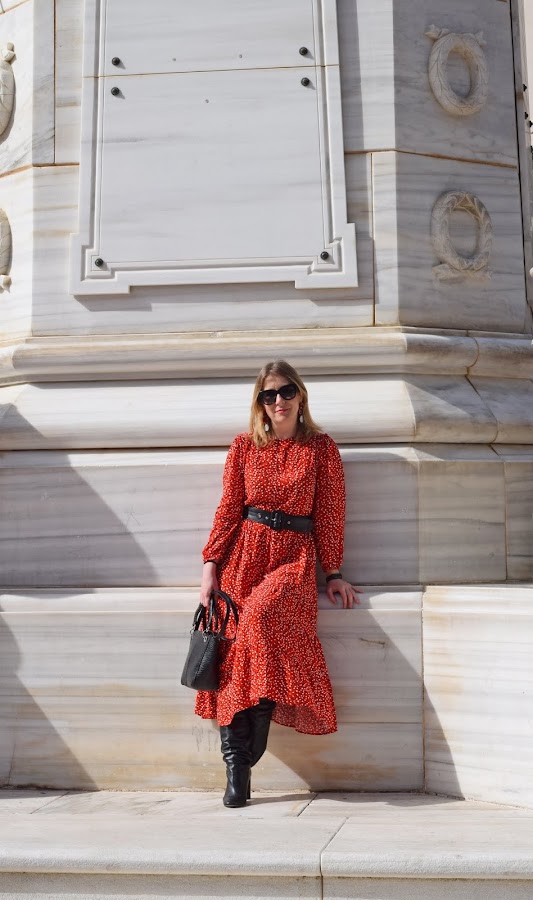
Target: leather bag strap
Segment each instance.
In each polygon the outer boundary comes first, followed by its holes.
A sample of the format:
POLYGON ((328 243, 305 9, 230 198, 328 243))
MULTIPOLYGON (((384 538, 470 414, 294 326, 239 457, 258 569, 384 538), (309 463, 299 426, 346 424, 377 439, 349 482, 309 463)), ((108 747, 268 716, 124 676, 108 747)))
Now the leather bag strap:
POLYGON ((228 594, 220 590, 214 590, 211 594, 208 609, 200 603, 194 615, 193 622, 192 631, 196 631, 201 630, 215 635, 218 639, 230 641, 234 641, 236 637, 230 638, 225 637, 231 614, 235 618, 235 627, 237 630, 239 619, 239 615, 238 610, 234 602, 228 594), (225 611, 223 619, 221 624, 216 602, 217 596, 225 605, 225 611))

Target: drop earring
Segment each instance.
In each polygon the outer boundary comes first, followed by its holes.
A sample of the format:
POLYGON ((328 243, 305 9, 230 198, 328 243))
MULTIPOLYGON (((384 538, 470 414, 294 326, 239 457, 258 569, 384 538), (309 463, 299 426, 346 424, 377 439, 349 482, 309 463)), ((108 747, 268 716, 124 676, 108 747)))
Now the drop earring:
POLYGON ((265 432, 268 432, 270 430, 270 426, 268 422, 264 422, 264 428, 265 432))
POLYGON ((301 406, 299 409, 299 422, 302 423, 304 422, 303 409, 301 406))

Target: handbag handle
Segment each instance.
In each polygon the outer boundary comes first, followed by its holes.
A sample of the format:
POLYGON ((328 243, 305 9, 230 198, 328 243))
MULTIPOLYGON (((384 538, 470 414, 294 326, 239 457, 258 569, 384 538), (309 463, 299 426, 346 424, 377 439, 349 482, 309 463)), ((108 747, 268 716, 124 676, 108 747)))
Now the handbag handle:
POLYGON ((211 592, 208 609, 202 603, 198 607, 194 615, 193 624, 191 631, 199 630, 201 625, 203 631, 213 633, 221 640, 234 641, 236 637, 230 638, 224 637, 232 612, 235 619, 235 626, 237 630, 239 619, 239 615, 238 610, 234 602, 228 594, 223 591, 216 589, 211 592), (218 613, 217 606, 215 601, 216 597, 220 598, 224 603, 226 608, 223 620, 219 630, 220 621, 218 613))

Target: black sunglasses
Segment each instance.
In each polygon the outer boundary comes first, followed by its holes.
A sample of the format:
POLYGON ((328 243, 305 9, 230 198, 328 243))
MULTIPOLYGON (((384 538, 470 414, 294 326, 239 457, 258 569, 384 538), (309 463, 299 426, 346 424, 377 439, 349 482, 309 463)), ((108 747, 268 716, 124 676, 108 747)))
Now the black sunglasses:
POLYGON ((278 394, 285 400, 293 400, 299 388, 293 383, 289 383, 284 385, 283 385, 278 389, 269 389, 260 391, 258 395, 258 402, 267 405, 272 405, 276 400, 278 394))

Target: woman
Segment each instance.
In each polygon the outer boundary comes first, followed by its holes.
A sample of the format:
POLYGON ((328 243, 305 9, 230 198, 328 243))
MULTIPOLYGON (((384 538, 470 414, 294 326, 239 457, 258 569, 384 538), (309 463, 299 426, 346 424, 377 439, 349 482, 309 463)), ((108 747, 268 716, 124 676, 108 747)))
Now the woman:
POLYGON ((345 487, 341 458, 335 442, 314 423, 309 411, 307 391, 299 375, 287 362, 280 360, 266 364, 258 375, 253 394, 249 434, 239 434, 230 447, 224 469, 222 498, 216 511, 212 531, 203 552, 204 562, 200 601, 207 606, 211 592, 220 586, 236 602, 240 615, 236 642, 222 643, 219 691, 198 691, 195 712, 203 718, 217 718, 220 727, 222 754, 226 764, 227 786, 222 803, 229 807, 242 807, 250 796, 250 771, 265 752, 271 719, 306 734, 327 734, 338 730, 331 686, 321 646, 316 633, 317 607, 316 556, 326 575, 328 599, 335 606, 338 593, 345 608, 352 608, 360 591, 345 580, 340 571, 343 554, 345 507, 345 487))

